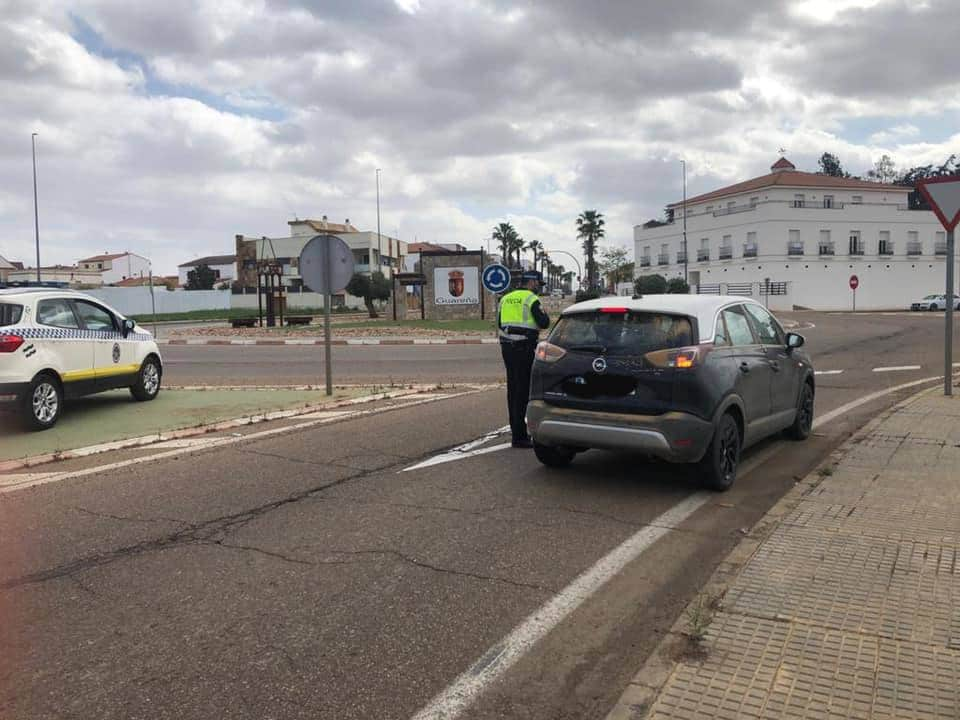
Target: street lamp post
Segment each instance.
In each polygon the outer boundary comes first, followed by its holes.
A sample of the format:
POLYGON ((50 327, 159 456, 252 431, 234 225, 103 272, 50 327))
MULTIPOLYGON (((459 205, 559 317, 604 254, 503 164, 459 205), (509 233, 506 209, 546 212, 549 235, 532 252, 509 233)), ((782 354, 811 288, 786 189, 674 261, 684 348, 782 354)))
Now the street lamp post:
POLYGON ((378 248, 378 263, 380 267, 376 269, 382 273, 382 244, 381 237, 380 214, 380 178, 381 168, 376 168, 376 200, 377 222, 378 248))
POLYGON ((686 169, 685 160, 681 160, 682 170, 683 194, 682 208, 683 218, 683 241, 684 263, 684 282, 688 284, 688 256, 687 233, 686 224, 687 226, 686 197, 686 169))
POLYGON ((34 198, 35 220, 36 265, 37 280, 38 285, 41 281, 40 252, 39 239, 38 204, 37 182, 36 161, 35 139, 39 133, 35 132, 31 134, 33 169, 33 184, 34 198))

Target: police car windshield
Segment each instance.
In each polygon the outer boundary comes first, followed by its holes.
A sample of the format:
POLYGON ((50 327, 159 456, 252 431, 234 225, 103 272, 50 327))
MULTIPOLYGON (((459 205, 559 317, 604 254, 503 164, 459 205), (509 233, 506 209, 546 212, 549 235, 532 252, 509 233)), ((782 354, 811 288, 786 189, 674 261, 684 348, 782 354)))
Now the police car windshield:
POLYGON ((21 320, 23 306, 9 303, 0 303, 0 327, 15 325, 21 320))
POLYGON ((640 312, 618 313, 590 312, 562 316, 550 336, 548 342, 572 352, 600 353, 614 355, 640 355, 659 350, 693 345, 693 327, 689 317, 658 313, 640 312))

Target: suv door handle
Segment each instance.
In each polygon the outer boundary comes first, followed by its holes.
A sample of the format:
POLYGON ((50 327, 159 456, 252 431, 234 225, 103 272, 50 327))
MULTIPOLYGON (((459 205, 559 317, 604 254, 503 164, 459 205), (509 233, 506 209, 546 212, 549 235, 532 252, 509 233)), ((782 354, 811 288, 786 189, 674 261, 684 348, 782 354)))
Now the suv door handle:
POLYGON ((750 367, 748 363, 749 362, 744 361, 740 363, 739 370, 744 373, 748 373, 750 371, 750 367))
POLYGON ((774 372, 779 372, 780 370, 780 365, 778 361, 769 361, 770 366, 774 372))

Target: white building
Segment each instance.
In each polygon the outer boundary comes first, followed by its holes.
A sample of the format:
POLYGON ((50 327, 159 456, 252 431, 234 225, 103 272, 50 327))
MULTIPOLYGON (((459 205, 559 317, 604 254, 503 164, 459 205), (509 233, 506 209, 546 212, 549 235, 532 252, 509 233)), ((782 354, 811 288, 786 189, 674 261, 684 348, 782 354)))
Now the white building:
POLYGON ((674 220, 667 223, 650 222, 634 228, 636 276, 658 273, 667 278, 683 278, 686 270, 693 292, 748 294, 767 300, 771 307, 788 310, 795 306, 823 310, 851 309, 850 276, 858 275, 857 309, 904 309, 917 297, 943 290, 945 281, 946 234, 932 211, 908 210, 908 195, 913 188, 797 171, 789 161, 781 157, 769 174, 669 205, 674 220), (686 249, 684 245, 684 218, 686 222, 686 249))
POLYGON ((130 278, 143 277, 150 277, 150 262, 147 258, 128 252, 116 254, 105 254, 79 260, 77 264, 81 270, 100 272, 103 285, 110 285, 130 278))
POLYGON ((195 268, 201 265, 206 265, 213 271, 216 279, 215 286, 229 286, 236 278, 236 255, 231 255, 212 256, 200 257, 178 266, 178 279, 180 287, 185 287, 189 280, 188 275, 195 268))
MULTIPOLYGON (((266 261, 275 262, 282 270, 282 280, 289 293, 303 292, 304 286, 299 271, 299 256, 303 248, 310 239, 319 234, 332 234, 344 240, 351 249, 354 259, 354 271, 358 273, 370 273, 380 269, 388 279, 395 273, 403 272, 404 260, 408 253, 407 244, 386 234, 358 230, 346 220, 343 224, 329 222, 325 215, 322 220, 289 220, 291 235, 287 237, 261 238, 240 235, 236 235, 236 265, 237 279, 243 288, 256 290, 258 264, 266 261)), ((351 306, 362 306, 362 300, 343 294, 334 296, 334 303, 351 306)))
POLYGON ((12 271, 18 270, 15 266, 1 255, 0 256, 0 282, 6 282, 8 278, 8 274, 12 271))

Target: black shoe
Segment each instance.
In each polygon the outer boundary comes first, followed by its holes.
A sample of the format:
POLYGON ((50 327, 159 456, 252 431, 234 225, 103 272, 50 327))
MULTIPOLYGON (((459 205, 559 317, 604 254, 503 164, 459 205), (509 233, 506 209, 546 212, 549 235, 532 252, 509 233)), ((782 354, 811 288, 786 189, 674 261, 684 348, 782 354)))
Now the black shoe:
POLYGON ((532 449, 533 447, 533 443, 530 438, 526 438, 518 440, 513 440, 511 444, 513 448, 532 449))

